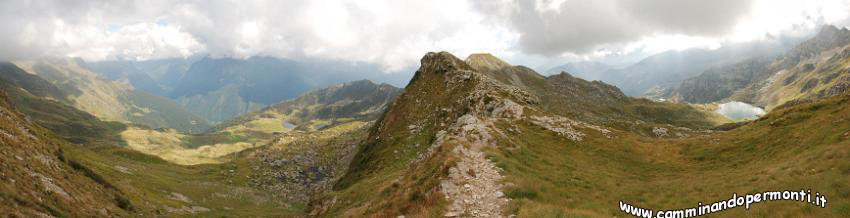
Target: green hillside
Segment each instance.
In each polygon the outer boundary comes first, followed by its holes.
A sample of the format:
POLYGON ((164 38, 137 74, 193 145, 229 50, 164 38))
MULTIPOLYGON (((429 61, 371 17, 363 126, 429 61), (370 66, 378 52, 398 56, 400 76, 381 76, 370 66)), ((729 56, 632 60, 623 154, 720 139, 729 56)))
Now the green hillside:
MULTIPOLYGON (((286 202, 276 200, 270 195, 255 188, 244 176, 251 172, 248 163, 190 166, 181 166, 127 148, 127 142, 119 135, 127 130, 128 126, 115 122, 104 122, 87 113, 53 100, 31 94, 30 90, 0 79, 0 120, 0 151, 3 155, 0 162, 4 169, 0 183, 2 191, 0 211, 5 215, 16 217, 50 216, 59 217, 110 217, 191 216, 283 216, 300 213, 300 209, 292 207, 286 202)), ((37 77, 30 82, 38 83, 37 77)))
MULTIPOLYGON (((747 210, 737 208, 723 213, 732 216, 845 216, 848 198, 839 181, 846 180, 841 157, 850 126, 843 122, 848 96, 842 96, 815 103, 797 105, 773 112, 761 119, 727 132, 717 132, 704 129, 712 120, 710 116, 686 116, 690 122, 679 122, 675 119, 659 119, 665 114, 706 114, 694 108, 667 103, 643 102, 644 106, 655 108, 659 113, 624 112, 620 122, 599 120, 550 109, 582 102, 566 94, 561 101, 534 97, 532 88, 528 91, 498 82, 447 53, 430 53, 423 58, 422 67, 406 90, 375 125, 351 165, 348 174, 337 183, 334 191, 313 202, 313 211, 328 216, 484 216, 515 214, 521 217, 624 216, 616 203, 623 201, 645 208, 674 209, 694 207, 699 202, 713 202, 729 199, 733 193, 752 193, 757 191, 812 189, 832 198, 833 205, 825 209, 798 202, 766 202, 747 210), (670 123, 699 124, 688 128, 670 123)), ((615 102, 616 98, 599 97, 594 102, 615 102)), ((606 104, 587 105, 584 109, 604 109, 606 104)), ((589 91, 576 96, 596 96, 589 91)), ((574 92, 582 86, 571 85, 574 92)))
MULTIPOLYGON (((474 55, 464 61, 447 52, 425 54, 413 79, 404 90, 363 80, 329 87, 236 119, 203 134, 186 134, 170 130, 154 130, 138 125, 123 126, 101 121, 72 107, 33 94, 18 83, 3 82, 4 92, 22 96, 14 105, 36 123, 50 129, 41 135, 56 135, 79 144, 68 144, 56 139, 63 160, 108 190, 93 205, 115 205, 107 213, 133 216, 366 217, 486 217, 504 216, 531 217, 630 217, 619 209, 619 201, 654 210, 676 210, 727 200, 733 195, 767 191, 810 189, 827 197, 827 208, 791 201, 773 201, 754 204, 750 209, 736 208, 718 212, 719 216, 752 217, 844 217, 850 214, 850 189, 840 181, 850 180, 846 163, 850 121, 850 96, 840 95, 785 104, 756 120, 714 127, 729 122, 701 106, 652 101, 625 96, 618 88, 601 82, 591 82, 563 73, 545 77, 526 67, 510 65, 491 55, 474 55), (62 125, 81 125, 91 132, 70 133, 62 131, 62 125), (49 116, 50 110, 77 115, 64 120, 49 116)), ((34 213, 89 214, 86 209, 67 209, 59 202, 29 207, 34 213)), ((70 175, 69 184, 91 185, 70 175)), ((21 138, 20 131, 11 136, 21 138)))
POLYGON ((106 216, 125 216, 134 210, 121 191, 74 159, 69 159, 65 149, 67 145, 61 140, 52 136, 48 131, 36 126, 13 108, 7 98, 6 93, 0 93, 0 143, 0 164, 3 168, 2 179, 0 183, 0 209, 5 216, 18 217, 83 217, 106 216))
POLYGON ((89 113, 103 120, 139 124, 154 128, 172 128, 187 132, 201 132, 209 128, 207 121, 185 110, 172 101, 166 98, 152 95, 134 89, 128 84, 118 81, 110 81, 102 78, 81 65, 79 61, 67 59, 54 59, 50 60, 14 62, 17 66, 25 72, 31 73, 51 83, 60 90, 65 93, 64 98, 55 100, 64 102, 76 108, 89 113))
POLYGON ((203 133, 188 134, 175 131, 132 126, 119 134, 129 148, 148 154, 157 156, 174 163, 189 165, 209 163, 222 163, 230 160, 229 155, 253 148, 261 147, 274 142, 289 142, 327 129, 333 131, 334 127, 374 121, 401 90, 386 84, 376 84, 366 79, 332 86, 304 94, 298 98, 273 105, 259 111, 247 114, 226 122, 203 133))

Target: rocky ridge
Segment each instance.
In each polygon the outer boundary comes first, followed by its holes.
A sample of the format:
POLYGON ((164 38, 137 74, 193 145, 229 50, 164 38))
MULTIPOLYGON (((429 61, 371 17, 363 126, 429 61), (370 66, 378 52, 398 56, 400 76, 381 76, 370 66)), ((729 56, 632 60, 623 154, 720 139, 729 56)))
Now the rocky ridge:
POLYGON ((332 186, 347 169, 347 165, 353 157, 357 146, 364 137, 366 128, 372 123, 360 122, 354 122, 314 132, 292 131, 279 135, 270 145, 251 151, 249 157, 251 167, 254 173, 251 178, 252 185, 271 192, 276 196, 287 202, 309 202, 312 197, 329 190, 332 186))
MULTIPOLYGON (((526 115, 526 111, 539 111, 540 97, 518 87, 505 84, 478 71, 462 67, 445 69, 443 65, 463 65, 453 55, 444 52, 427 54, 423 59, 423 68, 438 69, 449 91, 471 85, 471 91, 466 96, 455 101, 452 105, 461 106, 452 109, 466 112, 451 122, 449 127, 437 133, 437 138, 424 157, 416 158, 421 161, 446 144, 456 145, 450 152, 459 158, 455 165, 449 169, 448 174, 440 183, 440 190, 451 203, 446 210, 445 216, 450 217, 460 216, 465 217, 501 217, 508 202, 501 190, 503 189, 501 171, 494 163, 487 159, 482 151, 486 147, 500 146, 497 138, 506 136, 502 129, 496 126, 496 122, 517 122, 524 120, 552 125, 561 125, 566 128, 554 127, 550 130, 564 134, 567 138, 578 141, 584 134, 571 127, 592 129, 607 134, 611 132, 600 127, 564 118, 544 118, 526 115)), ((471 55, 466 61, 481 59, 471 55)))

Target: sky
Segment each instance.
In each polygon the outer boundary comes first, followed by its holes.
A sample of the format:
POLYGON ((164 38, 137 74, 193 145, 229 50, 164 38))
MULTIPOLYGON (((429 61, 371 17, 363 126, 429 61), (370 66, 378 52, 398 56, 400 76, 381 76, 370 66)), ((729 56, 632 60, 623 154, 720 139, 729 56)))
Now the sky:
POLYGON ((418 1, 394 0, 325 0, 213 1, 29 0, 0 0, 0 60, 34 59, 48 57, 78 57, 88 61, 123 59, 128 60, 146 60, 168 58, 183 58, 195 55, 238 58, 262 56, 296 59, 310 58, 372 63, 380 65, 386 72, 394 72, 416 66, 420 58, 428 51, 449 51, 462 58, 472 53, 484 52, 491 53, 513 64, 535 67, 575 61, 647 55, 665 51, 693 48, 714 48, 730 43, 764 40, 773 36, 811 33, 822 24, 845 26, 850 22, 850 0, 559 0, 440 0, 418 1))

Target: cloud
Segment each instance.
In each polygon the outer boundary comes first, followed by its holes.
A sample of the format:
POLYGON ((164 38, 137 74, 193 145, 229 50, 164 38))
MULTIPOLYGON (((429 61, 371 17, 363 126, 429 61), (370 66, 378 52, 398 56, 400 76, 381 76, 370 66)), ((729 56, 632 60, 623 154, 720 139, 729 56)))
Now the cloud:
POLYGON ((127 1, 1 1, 0 7, 0 38, 4 43, 0 45, 0 60, 27 59, 54 56, 62 57, 66 56, 81 57, 97 60, 107 58, 127 58, 138 59, 175 57, 204 50, 203 46, 197 43, 190 34, 182 32, 179 25, 162 25, 154 24, 167 7, 148 7, 143 2, 127 1))
POLYGON ((743 0, 692 1, 686 0, 627 0, 621 1, 607 0, 525 1, 476 1, 476 8, 486 14, 490 14, 492 19, 501 21, 519 31, 519 47, 526 53, 552 56, 567 52, 582 54, 594 52, 602 45, 619 44, 637 41, 654 35, 677 34, 685 35, 716 36, 730 33, 738 19, 747 14, 750 9, 751 1, 743 0))
POLYGON ((506 42, 513 39, 503 28, 482 23, 482 15, 470 12, 471 6, 462 1, 449 0, 404 2, 391 0, 345 1, 316 0, 312 1, 272 1, 254 4, 233 4, 218 2, 203 7, 193 4, 184 5, 172 15, 174 22, 182 24, 206 46, 210 54, 218 56, 238 56, 267 55, 281 57, 315 57, 380 63, 390 70, 399 69, 416 62, 425 52, 433 50, 446 50, 462 53, 472 50, 504 50, 506 42), (221 30, 234 30, 228 33, 221 30))
POLYGON ((29 59, 50 56, 71 56, 93 61, 118 58, 135 60, 181 57, 196 54, 207 54, 218 57, 270 56, 284 58, 307 58, 330 59, 381 64, 386 70, 393 71, 415 65, 424 52, 442 50, 452 52, 461 57, 476 52, 489 52, 508 60, 524 64, 568 56, 615 54, 631 51, 654 52, 698 46, 716 46, 720 40, 748 40, 785 29, 825 22, 847 22, 848 0, 799 1, 789 0, 718 0, 712 1, 666 0, 446 0, 420 1, 380 0, 264 0, 242 1, 231 0, 209 1, 192 0, 178 1, 155 0, 133 1, 90 0, 47 0, 43 1, 0 1, 0 60, 29 59))
POLYGON ((21 59, 45 56, 72 56, 94 61, 113 58, 144 59, 179 57, 199 53, 220 57, 272 56, 286 58, 299 58, 303 57, 377 63, 392 71, 416 64, 421 55, 431 50, 445 50, 461 54, 484 51, 510 55, 508 48, 517 37, 505 27, 485 23, 483 15, 475 13, 468 2, 448 0, 402 2, 391 0, 238 1, 6 1, 0 2, 4 14, 0 16, 4 45, 0 46, 0 59, 21 59))

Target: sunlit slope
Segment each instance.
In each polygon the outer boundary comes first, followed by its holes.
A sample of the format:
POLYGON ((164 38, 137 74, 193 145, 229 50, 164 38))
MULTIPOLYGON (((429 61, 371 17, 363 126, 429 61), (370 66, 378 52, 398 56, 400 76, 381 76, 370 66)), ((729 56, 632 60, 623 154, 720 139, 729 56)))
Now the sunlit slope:
MULTIPOLYGON (((299 213, 300 209, 291 207, 287 202, 278 201, 266 193, 255 189, 244 176, 252 174, 247 164, 182 166, 123 147, 129 145, 120 135, 132 130, 155 131, 113 122, 104 122, 87 113, 57 101, 42 90, 51 90, 51 84, 36 77, 28 79, 28 83, 11 83, 8 77, 4 77, 0 82, 3 93, 9 94, 10 103, 0 105, 6 118, 15 118, 13 110, 19 110, 22 114, 19 120, 5 120, 1 123, 12 129, 3 129, 0 138, 5 159, 0 158, 5 170, 3 182, 7 182, 3 206, 11 207, 0 210, 24 217, 47 215, 66 217, 136 216, 140 217, 159 216, 287 216, 299 213), (23 183, 34 179, 44 183, 23 183), (43 130, 35 125, 43 126, 48 130, 43 130), (58 138, 74 143, 70 144, 58 138)), ((204 153, 218 157, 234 153, 217 151, 204 153)), ((18 74, 17 78, 26 78, 18 74)))
POLYGON ((287 132, 294 129, 307 130, 313 130, 339 123, 355 120, 365 121, 375 119, 402 90, 387 84, 377 84, 367 80, 360 80, 331 86, 307 93, 294 99, 275 104, 256 112, 246 114, 226 122, 216 127, 212 131, 225 131, 239 134, 252 135, 268 135, 278 132, 287 132))
POLYGON ((363 123, 372 121, 383 112, 389 102, 393 100, 401 90, 386 84, 376 84, 366 79, 332 86, 308 93, 298 98, 270 106, 260 111, 247 114, 233 120, 226 122, 207 132, 198 134, 188 134, 170 130, 131 127, 119 134, 125 140, 129 148, 148 154, 157 156, 174 163, 188 165, 211 163, 220 163, 231 161, 226 156, 248 149, 267 145, 280 138, 299 138, 321 130, 330 129, 355 123, 363 123))
POLYGON ((142 217, 290 217, 301 213, 301 209, 293 206, 266 191, 258 189, 251 184, 252 167, 245 162, 231 162, 220 164, 211 164, 184 166, 168 162, 158 157, 121 147, 98 147, 94 149, 82 149, 78 147, 65 148, 68 157, 78 161, 89 168, 122 192, 133 209, 131 216, 142 217))
POLYGON ((123 144, 117 133, 125 129, 125 125, 118 122, 105 122, 87 113, 68 105, 67 94, 49 82, 35 75, 29 74, 10 63, 0 64, 0 90, 5 92, 12 108, 26 115, 26 119, 53 132, 59 137, 72 143, 81 144, 107 144, 112 145, 123 144))
POLYGON ((112 81, 101 78, 96 74, 81 66, 79 60, 63 59, 53 59, 51 60, 29 61, 14 62, 17 66, 50 82, 67 94, 66 99, 59 99, 64 100, 74 107, 104 120, 140 124, 155 128, 172 128, 187 132, 201 132, 209 127, 206 121, 184 110, 171 100, 136 90, 130 85, 124 81, 112 81))

